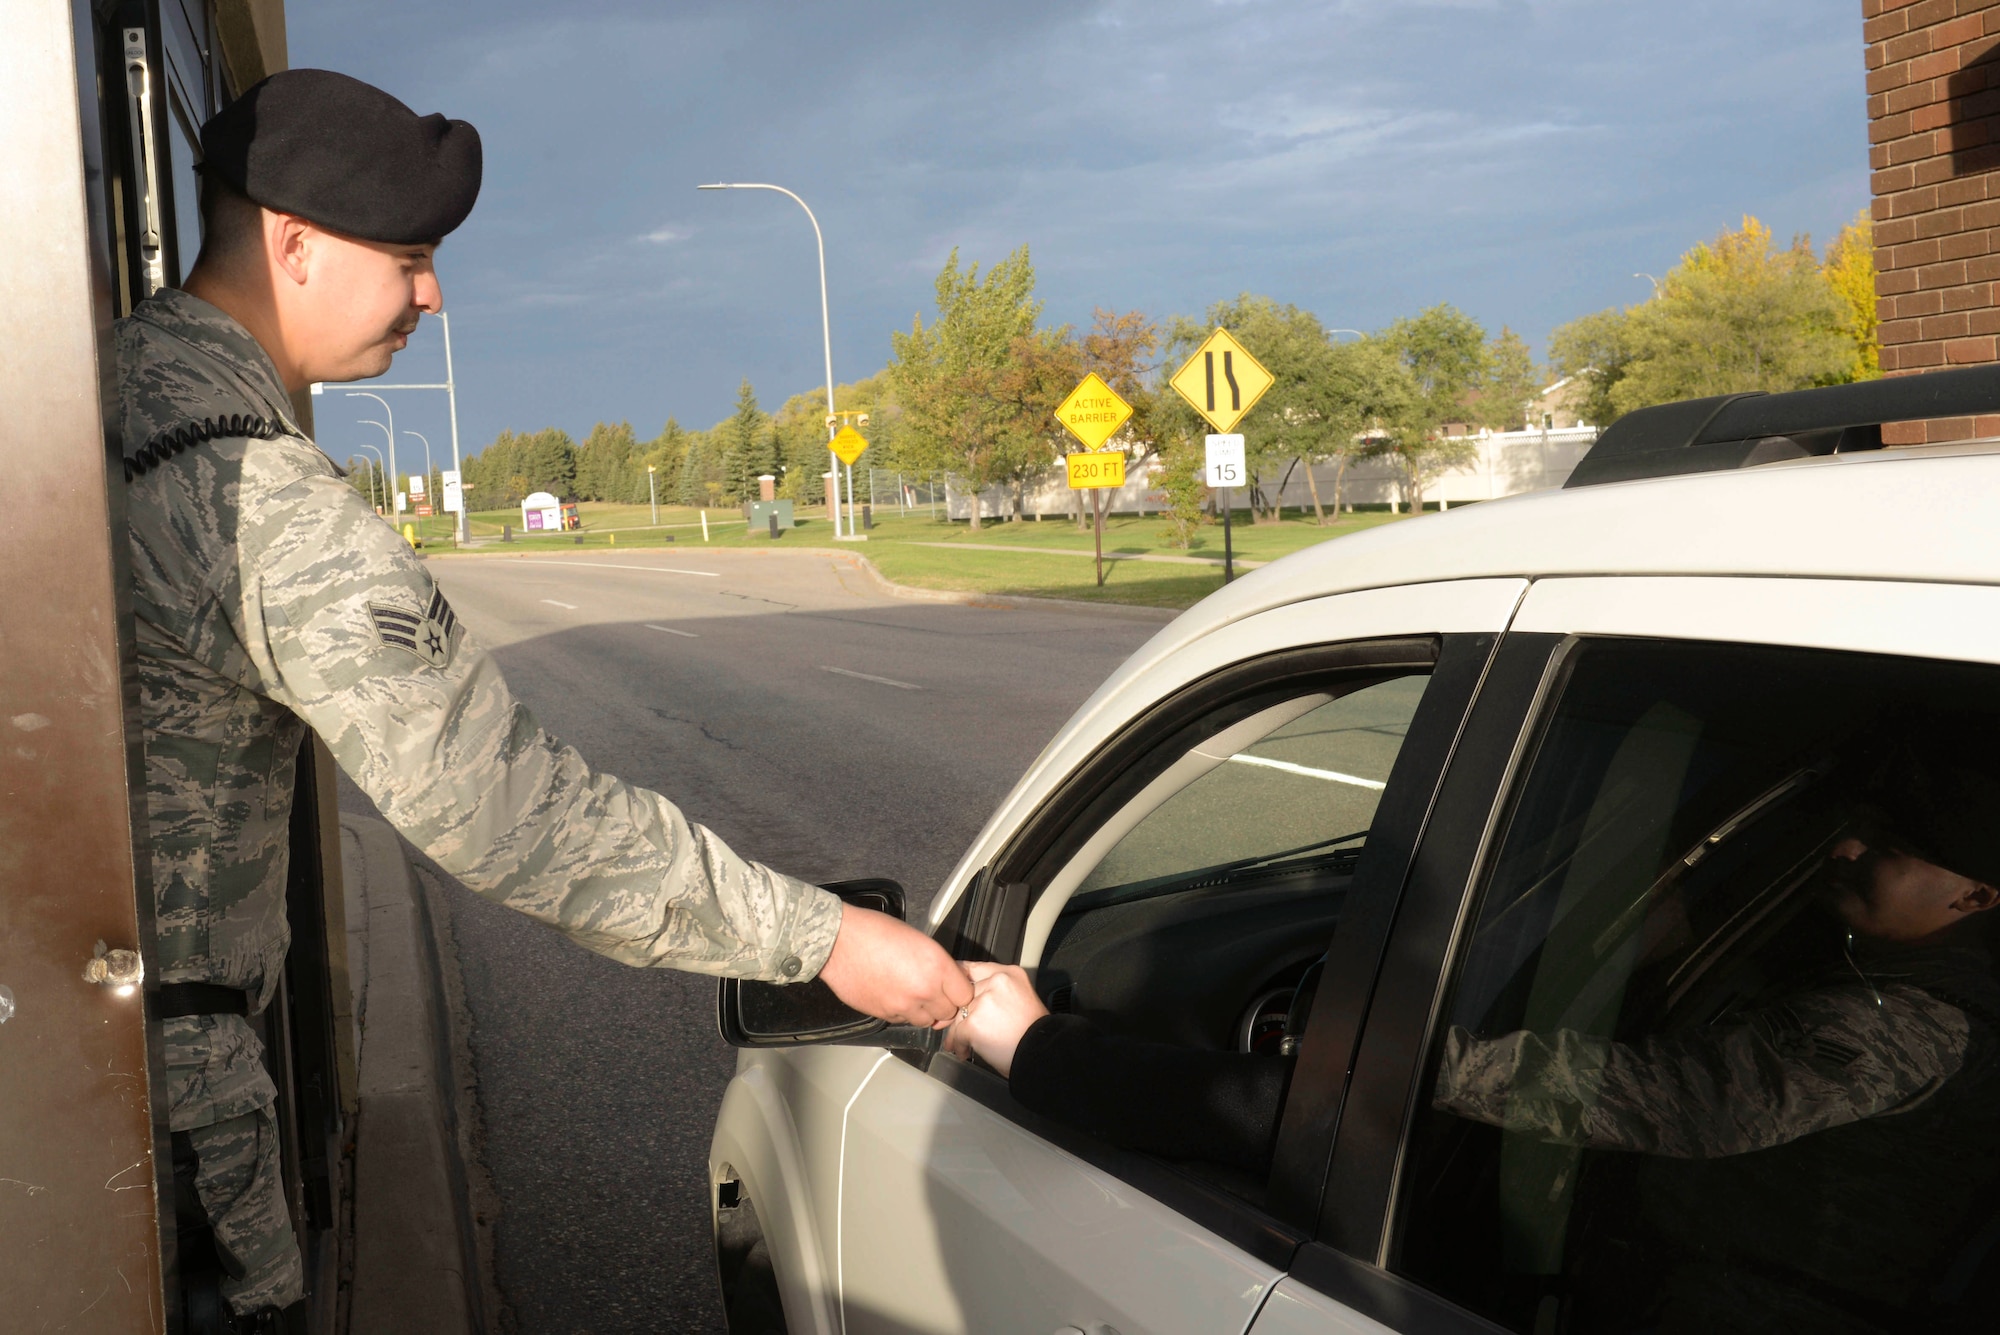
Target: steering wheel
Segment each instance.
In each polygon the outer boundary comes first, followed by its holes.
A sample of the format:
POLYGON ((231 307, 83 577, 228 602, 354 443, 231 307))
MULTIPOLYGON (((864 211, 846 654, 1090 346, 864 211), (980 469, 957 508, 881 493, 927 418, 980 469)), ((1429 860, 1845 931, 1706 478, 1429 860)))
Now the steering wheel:
POLYGON ((1308 966, 1298 982, 1290 988, 1274 988, 1258 996, 1246 1011, 1238 1029, 1236 1047, 1239 1052, 1290 1056, 1295 1053, 1309 1016, 1325 961, 1323 954, 1308 966))

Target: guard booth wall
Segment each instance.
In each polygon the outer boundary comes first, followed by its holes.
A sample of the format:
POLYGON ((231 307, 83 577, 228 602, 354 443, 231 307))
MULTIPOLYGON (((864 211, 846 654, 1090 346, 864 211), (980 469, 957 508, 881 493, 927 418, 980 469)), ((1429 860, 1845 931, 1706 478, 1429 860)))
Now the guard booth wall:
MULTIPOLYGON (((222 104, 286 62, 283 0, 8 0, 0 15, 0 225, 0 306, 9 316, 0 357, 0 447, 7 461, 8 502, 0 533, 0 821, 0 1237, 10 1240, 13 1262, 0 1268, 0 1323, 27 1329, 200 1332, 187 1318, 177 1234, 159 1028, 146 1022, 144 989, 156 984, 120 450, 111 405, 110 324, 158 286, 178 283, 198 247, 198 126, 222 104), (95 955, 136 951, 144 979, 98 964, 106 983, 85 980, 95 955)), ((289 908, 295 943, 278 999, 257 1019, 277 1086, 288 1203, 306 1254, 311 1330, 335 1330, 342 1130, 354 1087, 332 770, 323 746, 309 740, 293 815, 289 908)))

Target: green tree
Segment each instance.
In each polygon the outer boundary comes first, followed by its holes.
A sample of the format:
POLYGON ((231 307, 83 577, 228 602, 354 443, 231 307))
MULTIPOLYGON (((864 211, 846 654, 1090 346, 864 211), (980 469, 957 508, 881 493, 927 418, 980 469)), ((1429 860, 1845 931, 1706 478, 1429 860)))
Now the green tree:
POLYGON ((927 326, 919 314, 907 333, 891 333, 892 358, 886 372, 908 429, 904 450, 918 467, 956 475, 971 494, 971 524, 977 530, 981 517, 980 492, 1016 466, 1008 452, 1022 443, 1009 412, 996 412, 992 401, 996 379, 1008 369, 1020 339, 1035 332, 1042 304, 1032 298, 1036 276, 1025 244, 980 276, 978 264, 962 267, 955 248, 935 281, 937 317, 927 326))
POLYGON ((1499 431, 1513 431, 1525 428, 1527 407, 1546 383, 1523 338, 1504 325, 1501 332, 1489 345, 1486 372, 1478 394, 1478 415, 1480 424, 1499 431))
POLYGON ((1580 410, 1583 419, 1601 429, 1621 415, 1612 395, 1624 377, 1633 356, 1627 313, 1614 308, 1583 316, 1555 329, 1550 340, 1551 373, 1557 378, 1580 378, 1586 391, 1580 410))
POLYGON ((676 498, 680 472, 686 457, 690 437, 674 417, 670 417, 657 437, 643 445, 636 466, 636 478, 639 486, 645 490, 644 500, 657 496, 660 501, 671 504, 676 498), (649 486, 647 476, 648 468, 654 473, 649 486))
POLYGON ((1476 417, 1469 400, 1488 375, 1489 355, 1485 333, 1478 322, 1449 304, 1442 303, 1395 322, 1380 335, 1407 375, 1407 389, 1375 452, 1390 460, 1397 473, 1399 489, 1414 512, 1421 509, 1423 493, 1441 473, 1471 457, 1475 447, 1467 436, 1446 434, 1446 424, 1469 423, 1476 417))
POLYGON ((703 507, 716 503, 710 488, 713 483, 719 488, 722 472, 711 432, 688 432, 680 470, 672 491, 675 501, 683 506, 703 507))
POLYGON ((489 446, 464 460, 463 478, 474 485, 473 503, 481 509, 497 509, 518 504, 533 491, 548 491, 562 498, 573 495, 575 478, 575 448, 568 434, 554 427, 533 433, 519 433, 504 429, 489 446))
POLYGON ((1774 250, 1769 228, 1747 215, 1741 227, 1694 246, 1659 283, 1652 299, 1630 308, 1597 312, 1559 328, 1551 338, 1551 358, 1560 374, 1584 375, 1591 386, 1586 415, 1600 427, 1637 408, 1670 401, 1758 390, 1776 392, 1850 381, 1876 373, 1872 243, 1865 226, 1852 225, 1830 246, 1825 267, 1816 260, 1808 237, 1798 236, 1787 249, 1774 250))
POLYGON ((722 478, 727 499, 739 502, 757 498, 759 491, 758 477, 765 474, 779 476, 781 468, 769 417, 760 410, 750 381, 745 377, 739 388, 736 411, 732 416, 716 426, 711 434, 720 441, 722 478))
POLYGON ((1828 248, 1821 272, 1839 300, 1842 314, 1840 328, 1851 344, 1851 357, 1845 372, 1846 380, 1872 379, 1880 376, 1874 244, 1871 215, 1865 208, 1839 233, 1828 248))
POLYGON ((644 500, 643 467, 638 465, 639 446, 629 421, 612 425, 599 421, 576 450, 574 486, 578 500, 624 503, 644 500))
POLYGON ((1212 521, 1204 509, 1210 497, 1210 490, 1205 483, 1205 450, 1192 435, 1182 433, 1160 446, 1159 453, 1163 466, 1156 476, 1157 488, 1165 502, 1161 512, 1163 535, 1170 544, 1184 550, 1191 547, 1193 538, 1200 527, 1212 521))

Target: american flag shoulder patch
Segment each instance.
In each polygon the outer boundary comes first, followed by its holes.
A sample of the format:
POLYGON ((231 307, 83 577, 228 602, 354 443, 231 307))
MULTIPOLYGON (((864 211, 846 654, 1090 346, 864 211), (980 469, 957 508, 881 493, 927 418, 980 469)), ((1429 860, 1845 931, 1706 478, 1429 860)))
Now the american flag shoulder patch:
POLYGON ((434 588, 425 610, 421 615, 402 607, 372 602, 367 605, 371 621, 382 644, 405 651, 432 667, 444 667, 449 663, 454 645, 457 623, 455 615, 439 589, 434 588))

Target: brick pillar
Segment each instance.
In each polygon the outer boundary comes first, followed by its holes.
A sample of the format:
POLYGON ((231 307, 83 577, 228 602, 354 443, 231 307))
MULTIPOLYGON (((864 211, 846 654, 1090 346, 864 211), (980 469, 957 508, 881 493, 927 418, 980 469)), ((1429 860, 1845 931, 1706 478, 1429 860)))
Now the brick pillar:
MULTIPOLYGON (((1993 170, 2000 167, 2000 0, 1862 0, 1868 69, 1867 84, 1882 372, 1888 376, 2000 360, 2000 179, 1993 170)), ((1888 443, 1911 444, 2000 434, 2000 417, 1909 423, 1884 430, 1888 443)))

